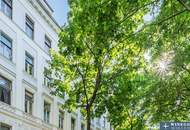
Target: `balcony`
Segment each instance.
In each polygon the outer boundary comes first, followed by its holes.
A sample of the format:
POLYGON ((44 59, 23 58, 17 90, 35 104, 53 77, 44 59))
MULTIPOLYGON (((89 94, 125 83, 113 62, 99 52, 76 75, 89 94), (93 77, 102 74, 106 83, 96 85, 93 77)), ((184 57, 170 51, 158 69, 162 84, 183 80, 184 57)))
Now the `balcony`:
POLYGON ((0 115, 3 114, 6 116, 8 116, 12 118, 14 121, 14 119, 18 119, 23 122, 27 122, 25 123, 30 124, 37 127, 37 129, 40 125, 41 126, 46 130, 51 130, 53 129, 53 125, 44 123, 42 119, 41 121, 41 119, 29 114, 28 114, 21 110, 5 103, 0 101, 0 115))
POLYGON ((53 129, 53 125, 49 124, 48 124, 43 121, 43 124, 42 125, 44 130, 52 130, 53 129))
POLYGON ((16 108, 13 107, 5 103, 0 101, 0 112, 3 112, 8 113, 6 112, 11 113, 17 114, 16 113, 16 108))

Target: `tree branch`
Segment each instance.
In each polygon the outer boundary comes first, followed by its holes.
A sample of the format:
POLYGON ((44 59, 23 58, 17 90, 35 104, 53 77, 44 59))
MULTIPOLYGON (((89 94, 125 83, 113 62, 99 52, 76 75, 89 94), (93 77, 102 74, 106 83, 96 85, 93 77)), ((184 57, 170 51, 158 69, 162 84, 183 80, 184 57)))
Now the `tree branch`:
MULTIPOLYGON (((161 21, 154 23, 145 25, 143 28, 135 32, 128 35, 118 43, 122 43, 127 39, 135 35, 136 35, 141 32, 145 30, 144 29, 150 26, 157 25, 161 24, 171 19, 172 18, 173 18, 187 11, 186 9, 183 10, 178 12, 170 16, 169 16, 161 21)), ((114 48, 120 44, 117 44, 110 49, 110 50, 114 48)))
POLYGON ((190 6, 186 5, 184 1, 182 0, 176 0, 189 11, 190 11, 190 6))
POLYGON ((131 17, 140 10, 146 7, 147 6, 148 6, 157 2, 159 1, 157 0, 155 0, 151 2, 144 5, 133 10, 132 9, 132 13, 125 17, 118 25, 121 24, 129 18, 131 17))
POLYGON ((91 107, 95 100, 97 95, 97 93, 99 89, 101 81, 102 75, 102 66, 100 65, 98 69, 97 76, 96 77, 95 88, 92 96, 89 104, 89 107, 91 107))
POLYGON ((89 100, 87 93, 86 86, 85 77, 84 76, 78 67, 78 65, 76 65, 77 70, 82 79, 84 91, 87 101, 87 105, 89 100))
MULTIPOLYGON (((116 70, 118 71, 114 71, 115 73, 114 72, 108 80, 109 81, 110 81, 116 78, 124 73, 129 70, 127 66, 127 68, 123 68, 116 70)), ((136 57, 134 56, 139 56, 142 49, 143 48, 140 48, 137 54, 138 55, 133 56, 136 57)), ((134 68, 138 68, 139 67, 139 63, 136 67, 135 65, 134 68)), ((125 62, 125 58, 124 60, 120 63, 124 63, 125 62)), ((125 55, 125 54, 124 53, 124 55, 125 55)))
POLYGON ((178 12, 162 20, 161 21, 154 24, 151 25, 158 25, 164 22, 169 20, 170 19, 175 17, 187 11, 187 9, 185 9, 183 10, 178 12))
POLYGON ((92 49, 88 44, 88 43, 85 42, 86 46, 92 54, 95 58, 96 56, 92 49))
POLYGON ((180 66, 182 67, 182 69, 186 70, 190 75, 190 70, 185 67, 185 65, 180 66))

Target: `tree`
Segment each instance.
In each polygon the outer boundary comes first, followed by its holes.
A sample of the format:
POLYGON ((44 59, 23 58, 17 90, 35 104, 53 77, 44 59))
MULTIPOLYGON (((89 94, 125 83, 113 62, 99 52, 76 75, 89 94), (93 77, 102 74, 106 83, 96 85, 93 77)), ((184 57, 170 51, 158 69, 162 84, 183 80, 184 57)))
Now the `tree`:
MULTIPOLYGON (((166 112, 167 107, 162 107, 163 111, 156 111, 164 104, 169 102, 171 107, 169 107, 174 109, 176 105, 174 102, 180 97, 180 101, 184 102, 179 104, 184 107, 189 101, 185 98, 187 100, 182 100, 187 95, 188 85, 184 81, 188 80, 189 70, 189 57, 188 53, 189 45, 187 44, 189 40, 186 38, 189 34, 189 30, 188 26, 189 20, 189 3, 183 0, 169 0, 165 1, 159 0, 116 0, 70 0, 69 2, 70 8, 68 25, 63 28, 59 36, 59 52, 52 52, 51 72, 55 76, 52 81, 53 93, 62 97, 66 100, 64 106, 69 110, 74 110, 79 107, 81 111, 86 117, 87 121, 87 129, 90 130, 90 121, 93 117, 101 115, 106 112, 111 112, 113 106, 117 107, 121 106, 124 113, 128 112, 135 113, 137 108, 133 111, 131 111, 132 107, 129 103, 134 102, 139 105, 140 100, 137 98, 130 98, 130 95, 137 94, 138 91, 134 90, 132 91, 126 90, 128 97, 128 103, 124 102, 125 106, 122 106, 123 101, 119 104, 110 101, 122 101, 123 97, 119 95, 120 91, 125 92, 124 87, 129 85, 136 86, 135 84, 129 84, 134 77, 130 77, 126 76, 137 72, 146 65, 142 57, 147 48, 151 51, 155 60, 164 52, 174 51, 175 53, 173 60, 176 65, 172 67, 173 76, 162 78, 158 78, 153 74, 151 69, 149 73, 153 76, 152 82, 147 82, 145 86, 146 90, 146 94, 143 95, 145 99, 143 101, 144 105, 144 109, 149 110, 146 114, 150 117, 154 116, 157 120, 157 123, 160 120, 158 112, 166 112), (158 11, 156 17, 148 23, 144 21, 144 16, 152 11, 154 12, 155 7, 158 11), (184 91, 179 94, 177 87, 183 83, 184 91), (168 94, 170 99, 162 101, 163 96, 168 94), (116 79, 119 81, 124 80, 124 84, 119 84, 116 79), (180 77, 180 81, 175 79, 180 77), (66 96, 62 95, 65 91, 66 96), (166 91, 172 88, 172 91, 166 91), (163 92, 163 95, 162 95, 158 92, 163 92), (152 102, 146 102, 150 100, 152 102)), ((182 110, 181 108, 176 110, 182 110)), ((134 119, 138 119, 136 116, 134 119)))
POLYGON ((136 34, 134 38, 136 42, 141 41, 144 46, 145 50, 149 50, 151 52, 152 58, 150 62, 143 66, 143 75, 146 80, 139 80, 139 84, 135 85, 131 83, 134 77, 138 77, 140 75, 138 74, 130 78, 125 74, 122 78, 120 77, 114 81, 119 86, 110 99, 109 106, 108 108, 110 120, 115 127, 120 130, 123 129, 148 129, 144 127, 137 128, 142 122, 143 126, 150 125, 156 125, 162 121, 184 121, 189 120, 189 115, 186 113, 189 113, 189 84, 190 82, 189 77, 190 71, 189 67, 190 63, 189 42, 189 30, 190 14, 189 10, 190 4, 188 1, 180 0, 172 1, 174 0, 168 0, 166 1, 162 1, 159 6, 154 7, 154 5, 151 5, 158 11, 154 18, 149 22, 142 26, 136 34), (159 68, 160 61, 165 62, 163 68, 159 68), (162 54, 167 54, 167 58, 165 60, 162 54), (148 124, 145 123, 144 120, 148 120, 148 124), (137 91, 139 87, 142 91, 137 91), (133 88, 132 90, 128 90, 128 88, 133 88), (132 95, 136 95, 132 98, 131 97, 132 95), (130 105, 132 104, 136 107, 130 105), (139 111, 139 106, 141 108, 139 111), (148 65, 151 64, 151 67, 148 65), (126 97, 122 96, 125 95, 126 97))
POLYGON ((147 75, 143 75, 145 74, 141 72, 136 71, 138 72, 129 73, 115 79, 115 83, 118 85, 117 89, 112 96, 111 95, 109 99, 108 106, 109 118, 111 123, 114 127, 115 129, 122 130, 135 130, 140 129, 138 130, 147 129, 148 127, 147 123, 146 110, 144 109, 142 110, 145 95, 151 80, 149 80, 147 75))
MULTIPOLYGON (((189 3, 183 0, 170 1, 163 1, 162 5, 161 5, 159 14, 150 25, 151 25, 144 30, 143 34, 139 34, 139 36, 148 37, 144 42, 148 43, 146 48, 151 50, 153 59, 152 62, 157 62, 155 61, 160 60, 165 63, 165 66, 168 70, 164 70, 161 75, 157 74, 157 80, 154 81, 149 90, 145 99, 144 105, 143 109, 148 109, 148 116, 151 117, 151 123, 155 124, 161 121, 171 121, 169 120, 182 121, 189 120, 188 114, 189 112, 189 101, 190 103, 188 92, 189 94, 189 65, 190 61, 189 60, 190 56, 188 51, 190 46, 189 45, 189 24, 190 20, 189 3), (162 54, 167 54, 167 59, 163 60, 164 59, 162 54), (172 58, 168 58, 170 55, 172 58)), ((151 69, 155 69, 154 67, 151 69)))
POLYGON ((122 74, 137 71, 140 66, 144 64, 142 60, 143 46, 140 41, 135 41, 135 36, 138 31, 139 26, 144 23, 143 17, 150 10, 149 5, 158 4, 159 0, 146 0, 142 1, 136 0, 74 0, 69 1, 70 8, 68 25, 63 28, 59 36, 59 52, 52 52, 51 72, 54 76, 52 81, 53 93, 62 97, 66 100, 64 106, 69 110, 74 110, 79 107, 82 114, 86 116, 87 124, 87 129, 90 130, 91 124, 90 125, 91 119, 95 116, 99 116, 106 112, 108 108, 106 104, 110 96, 116 91, 117 85, 113 82, 115 78, 120 77, 122 74), (63 96, 62 92, 65 92, 67 96, 63 96))

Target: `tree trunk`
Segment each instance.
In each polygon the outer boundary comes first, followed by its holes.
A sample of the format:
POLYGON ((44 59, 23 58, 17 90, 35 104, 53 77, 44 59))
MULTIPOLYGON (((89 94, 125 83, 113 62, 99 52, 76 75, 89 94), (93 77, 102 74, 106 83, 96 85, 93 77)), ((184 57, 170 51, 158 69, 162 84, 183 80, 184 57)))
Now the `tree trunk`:
POLYGON ((90 108, 88 106, 86 110, 87 110, 87 121, 86 119, 87 123, 87 130, 91 130, 91 117, 90 108))

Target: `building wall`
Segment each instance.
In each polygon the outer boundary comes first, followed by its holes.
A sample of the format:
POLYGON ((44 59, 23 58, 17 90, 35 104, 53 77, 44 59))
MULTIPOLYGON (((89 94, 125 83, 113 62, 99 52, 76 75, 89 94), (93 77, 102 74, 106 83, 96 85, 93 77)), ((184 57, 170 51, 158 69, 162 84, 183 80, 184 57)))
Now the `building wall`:
MULTIPOLYGON (((63 100, 57 97, 54 97, 48 93, 50 92, 49 88, 43 85, 44 73, 44 67, 47 66, 47 60, 50 60, 50 56, 44 49, 44 39, 46 34, 52 41, 52 48, 57 50, 58 34, 59 27, 57 25, 47 14, 39 4, 36 0, 13 0, 13 11, 12 20, 8 17, 0 10, 0 31, 4 33, 9 36, 12 40, 12 51, 13 57, 11 61, 0 54, 0 75, 6 78, 12 82, 11 105, 8 105, 0 101, 0 123, 6 124, 12 127, 12 130, 58 130, 58 124, 59 110, 60 106, 63 102, 63 100), (33 113, 34 114, 30 115, 24 112, 25 90, 31 91, 34 95, 33 113), (34 59, 34 76, 29 75, 25 71, 25 54, 26 50, 34 59), (25 19, 26 13, 34 22, 34 40, 30 39, 25 32, 25 19), (51 108, 50 123, 48 124, 43 121, 43 114, 44 100, 51 104, 51 108)), ((79 111, 73 113, 69 113, 65 112, 64 117, 64 130, 71 130, 71 117, 76 118, 76 130, 81 130, 81 123, 85 123, 79 111)), ((104 128, 103 126, 103 117, 98 124, 95 120, 92 126, 94 130, 110 130, 108 122, 104 128)))

